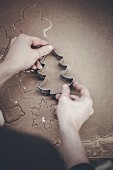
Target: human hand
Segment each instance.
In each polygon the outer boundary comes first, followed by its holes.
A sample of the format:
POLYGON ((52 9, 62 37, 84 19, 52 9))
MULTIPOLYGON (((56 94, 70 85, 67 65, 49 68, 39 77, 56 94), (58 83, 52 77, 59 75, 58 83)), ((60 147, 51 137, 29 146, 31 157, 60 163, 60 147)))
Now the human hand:
POLYGON ((0 109, 0 126, 3 126, 5 121, 3 115, 2 111, 0 109))
POLYGON ((77 82, 74 82, 73 85, 75 89, 75 90, 79 91, 81 96, 79 97, 75 95, 70 95, 70 90, 68 86, 66 85, 63 86, 62 93, 61 95, 59 94, 56 95, 56 97, 59 101, 57 108, 57 115, 59 122, 60 127, 64 129, 70 129, 68 128, 72 127, 77 131, 79 131, 84 122, 92 115, 94 111, 92 105, 93 105, 93 101, 92 100, 89 92, 88 89, 83 86, 77 82))
POLYGON ((24 34, 20 34, 17 38, 13 38, 11 41, 11 43, 9 51, 4 62, 8 67, 14 74, 20 71, 22 71, 31 67, 34 69, 41 68, 41 65, 39 61, 39 58, 45 55, 46 55, 52 51, 52 46, 47 44, 49 43, 47 42, 46 41, 36 37, 30 36, 24 34), (31 45, 36 46, 41 45, 43 46, 39 49, 33 49, 32 50, 31 45))

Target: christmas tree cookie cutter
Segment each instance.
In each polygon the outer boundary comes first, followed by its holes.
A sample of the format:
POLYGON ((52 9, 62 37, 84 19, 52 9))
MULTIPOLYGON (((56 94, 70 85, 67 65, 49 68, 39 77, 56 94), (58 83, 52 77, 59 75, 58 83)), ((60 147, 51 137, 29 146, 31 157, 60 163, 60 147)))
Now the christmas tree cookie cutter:
MULTIPOLYGON (((41 60, 40 58, 41 65, 42 63, 43 68, 40 70, 36 69, 38 70, 31 70, 33 69, 29 70, 34 74, 36 74, 36 75, 42 82, 38 84, 37 83, 37 87, 36 89, 41 93, 46 96, 48 96, 53 99, 55 99, 56 93, 53 93, 51 89, 44 89, 43 87, 47 81, 47 76, 41 73, 44 71, 42 71, 45 65, 44 63, 43 65, 43 58, 44 58, 43 56, 41 60)), ((56 58, 58 60, 58 64, 60 68, 62 68, 63 71, 61 72, 59 76, 60 76, 61 79, 66 81, 69 85, 69 87, 71 87, 73 83, 74 79, 72 78, 67 77, 66 74, 68 70, 68 69, 67 65, 62 64, 64 63, 64 61, 63 56, 58 55, 53 49, 51 52, 52 56, 56 58)), ((32 46, 33 49, 36 49, 41 47, 43 46, 38 46, 34 47, 32 46)))

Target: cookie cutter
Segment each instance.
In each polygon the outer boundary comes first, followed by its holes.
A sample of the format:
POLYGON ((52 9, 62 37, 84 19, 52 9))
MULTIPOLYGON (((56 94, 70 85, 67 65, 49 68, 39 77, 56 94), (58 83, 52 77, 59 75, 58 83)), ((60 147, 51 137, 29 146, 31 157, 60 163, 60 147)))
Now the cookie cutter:
MULTIPOLYGON (((45 64, 43 64, 44 56, 40 59, 41 66, 42 64, 42 68, 41 70, 37 69, 36 70, 30 69, 30 73, 31 71, 34 75, 35 73, 37 77, 41 80, 42 80, 42 82, 38 84, 37 83, 37 87, 36 90, 37 90, 43 94, 43 95, 48 96, 53 99, 55 99, 56 93, 52 93, 52 90, 48 89, 44 89, 43 87, 47 81, 47 76, 43 74, 42 73, 44 69, 45 64)), ((62 64, 64 63, 64 61, 63 56, 58 55, 53 49, 50 53, 54 57, 58 60, 58 66, 64 70, 60 73, 59 77, 63 80, 67 80, 65 81, 69 83, 69 87, 71 87, 73 83, 74 79, 72 78, 66 77, 66 72, 67 74, 68 69, 67 65, 62 64)), ((30 46, 34 49, 37 49, 43 46, 30 46)))

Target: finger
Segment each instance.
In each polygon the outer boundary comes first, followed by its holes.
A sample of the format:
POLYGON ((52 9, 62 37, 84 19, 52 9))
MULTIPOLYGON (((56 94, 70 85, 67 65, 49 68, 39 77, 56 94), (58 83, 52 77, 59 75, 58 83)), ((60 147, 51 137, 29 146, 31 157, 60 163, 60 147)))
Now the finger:
POLYGON ((61 95, 62 94, 56 94, 55 98, 58 100, 60 99, 61 95))
MULTIPOLYGON (((77 100, 79 97, 75 95, 70 95, 70 98, 73 100, 77 100)), ((60 99, 61 95, 62 94, 56 94, 55 98, 58 100, 60 99)))
POLYGON ((62 88, 62 92, 61 97, 65 96, 66 97, 70 97, 70 89, 68 85, 66 84, 64 84, 62 88))
POLYGON ((36 59, 35 57, 36 61, 37 60, 43 56, 47 55, 48 54, 52 51, 53 47, 51 45, 47 45, 45 46, 44 46, 36 50, 34 50, 35 54, 36 59))
POLYGON ((73 100, 77 100, 79 97, 75 95, 70 95, 70 98, 73 100))
POLYGON ((33 71, 34 70, 38 69, 37 68, 35 64, 32 66, 33 71))
POLYGON ((36 66, 38 69, 42 69, 42 66, 40 62, 39 63, 39 59, 38 61, 37 59, 36 66))
POLYGON ((11 39, 10 47, 11 46, 12 46, 16 40, 17 37, 15 37, 11 39))
POLYGON ((79 83, 78 82, 74 82, 73 85, 73 86, 76 90, 80 92, 81 96, 86 97, 90 97, 90 93, 89 93, 88 89, 79 83))
POLYGON ((29 39, 31 43, 31 45, 35 46, 40 45, 45 45, 50 44, 48 42, 44 40, 37 37, 32 36, 28 36, 29 39))

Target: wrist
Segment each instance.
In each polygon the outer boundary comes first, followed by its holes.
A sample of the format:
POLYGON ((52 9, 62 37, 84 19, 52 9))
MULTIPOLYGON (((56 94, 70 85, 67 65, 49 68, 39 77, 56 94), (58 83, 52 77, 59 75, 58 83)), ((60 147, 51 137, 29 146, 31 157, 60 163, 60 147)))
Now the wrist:
POLYGON ((3 61, 0 65, 0 86, 3 84, 14 75, 14 71, 11 69, 10 68, 10 67, 7 62, 3 61))
POLYGON ((4 72, 8 75, 7 76, 11 77, 16 74, 18 73, 16 66, 9 61, 11 60, 6 60, 8 59, 5 60, 2 62, 0 67, 4 68, 4 72))
POLYGON ((61 134, 61 138, 64 138, 62 139, 66 138, 70 138, 70 136, 74 136, 71 134, 78 135, 79 133, 76 129, 76 128, 72 126, 68 126, 67 124, 67 127, 61 126, 59 126, 60 134, 61 134))
POLYGON ((69 121, 64 121, 66 120, 61 121, 59 118, 59 126, 61 130, 61 131, 66 132, 70 130, 70 129, 73 130, 73 131, 78 133, 80 129, 80 127, 79 123, 74 121, 75 120, 69 121))
POLYGON ((83 146, 82 142, 80 138, 79 133, 75 126, 68 126, 67 124, 67 127, 60 126, 60 131, 62 143, 64 155, 64 157, 67 167, 70 168, 75 165, 83 163, 88 163, 88 159, 86 155, 85 150, 83 146))

